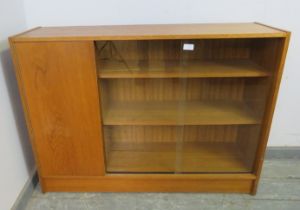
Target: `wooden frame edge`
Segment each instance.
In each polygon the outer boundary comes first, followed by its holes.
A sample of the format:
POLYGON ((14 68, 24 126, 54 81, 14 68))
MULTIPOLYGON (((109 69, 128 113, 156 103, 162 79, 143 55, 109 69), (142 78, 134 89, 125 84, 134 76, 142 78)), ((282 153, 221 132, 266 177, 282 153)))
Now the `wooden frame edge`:
MULTIPOLYGON (((285 33, 287 33, 287 31, 270 26, 263 24, 259 22, 248 22, 250 23, 257 24, 266 27, 271 28, 278 31, 277 33, 263 34, 254 33, 250 33, 245 36, 244 34, 233 34, 229 36, 225 34, 221 34, 215 35, 217 34, 197 35, 175 35, 171 37, 168 35, 164 35, 160 34, 156 35, 151 35, 129 36, 117 36, 113 37, 109 36, 81 36, 67 37, 63 36, 51 37, 22 37, 22 35, 35 30, 42 28, 41 26, 36 27, 15 35, 11 36, 14 42, 19 42, 42 41, 46 42, 51 41, 79 41, 112 40, 159 40, 164 39, 168 40, 185 39, 220 39, 243 38, 274 38, 285 37, 285 33)), ((177 24, 172 24, 175 25, 177 24)))
POLYGON ((15 37, 14 40, 16 42, 45 42, 62 41, 66 42, 71 41, 95 41, 113 40, 111 41, 118 40, 128 41, 131 40, 169 40, 192 39, 240 39, 263 38, 281 38, 285 37, 285 33, 276 33, 274 34, 247 34, 247 36, 241 35, 229 35, 231 36, 223 35, 183 35, 173 36, 171 37, 162 35, 152 36, 145 36, 147 35, 135 37, 137 36, 124 36, 118 37, 120 36, 113 37, 109 36, 105 36, 97 37, 99 36, 86 37, 82 36, 72 37, 62 37, 64 36, 56 37, 35 37, 31 38, 21 37, 15 37))
POLYGON ((95 40, 87 41, 87 42, 91 42, 92 47, 91 52, 92 50, 93 60, 93 64, 95 72, 94 72, 96 87, 97 85, 97 89, 98 95, 97 93, 98 101, 97 99, 99 109, 97 110, 99 111, 98 114, 100 122, 99 128, 100 130, 100 135, 101 147, 103 158, 102 171, 103 171, 102 175, 105 175, 106 169, 106 157, 105 146, 104 135, 104 131, 102 115, 102 109, 101 96, 102 92, 100 90, 100 82, 98 75, 98 71, 97 64, 96 59, 97 61, 96 54, 96 47, 95 40))
POLYGON ((42 177, 44 184, 44 192, 56 191, 57 192, 208 192, 245 193, 250 193, 255 180, 251 179, 201 179, 176 177, 170 179, 171 175, 166 176, 163 178, 159 174, 157 178, 143 178, 142 176, 148 177, 144 175, 139 177, 141 178, 121 176, 87 177, 42 177))
POLYGON ((266 27, 276 30, 283 31, 281 32, 287 33, 287 35, 288 37, 288 33, 292 33, 291 32, 286 30, 275 27, 265 24, 264 24, 260 22, 253 22, 256 24, 266 27))
POLYGON ((35 27, 22 32, 9 37, 8 40, 9 38, 9 42, 15 42, 15 39, 20 36, 29 32, 42 28, 41 26, 37 26, 39 27, 35 27))
POLYGON ((277 99, 282 76, 286 58, 289 45, 290 38, 291 36, 291 32, 286 32, 287 34, 284 41, 282 50, 280 54, 276 77, 273 82, 271 91, 269 92, 274 94, 270 96, 269 105, 267 105, 269 108, 264 118, 265 118, 265 128, 262 133, 260 138, 261 142, 258 148, 257 147, 256 156, 255 154, 256 159, 254 165, 254 174, 256 175, 257 179, 254 181, 252 191, 251 189, 251 194, 254 195, 256 194, 258 185, 260 178, 261 173, 265 154, 272 123, 273 116, 277 99))
POLYGON ((15 48, 14 37, 14 36, 8 38, 10 47, 10 51, 12 58, 14 66, 13 68, 17 81, 19 89, 20 96, 24 114, 26 123, 26 126, 28 130, 29 138, 32 148, 37 170, 37 172, 41 186, 42 190, 44 186, 43 179, 41 178, 40 169, 40 164, 39 162, 35 144, 34 139, 33 128, 32 130, 31 122, 28 111, 28 105, 27 105, 25 93, 23 92, 23 88, 22 77, 19 69, 21 68, 20 63, 19 65, 17 53, 15 48))

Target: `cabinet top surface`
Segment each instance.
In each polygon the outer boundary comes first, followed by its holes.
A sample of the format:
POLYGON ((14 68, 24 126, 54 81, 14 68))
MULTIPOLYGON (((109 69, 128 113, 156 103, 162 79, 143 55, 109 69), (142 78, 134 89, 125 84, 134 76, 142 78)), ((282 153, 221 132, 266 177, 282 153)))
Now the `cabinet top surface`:
POLYGON ((13 41, 45 41, 68 40, 124 40, 169 39, 195 39, 200 38, 204 39, 217 38, 253 38, 276 37, 283 37, 287 36, 287 31, 268 26, 258 23, 225 23, 219 24, 216 23, 212 24, 171 24, 149 25, 124 25, 102 26, 79 26, 57 27, 39 27, 17 35, 12 38, 13 41))

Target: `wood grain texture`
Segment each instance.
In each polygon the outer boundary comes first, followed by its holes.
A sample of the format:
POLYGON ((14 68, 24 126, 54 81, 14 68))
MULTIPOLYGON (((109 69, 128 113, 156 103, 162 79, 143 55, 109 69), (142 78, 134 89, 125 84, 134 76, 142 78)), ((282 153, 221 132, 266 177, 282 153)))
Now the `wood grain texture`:
POLYGON ((243 78, 234 79, 232 78, 199 79, 191 78, 188 79, 174 78, 165 79, 159 78, 153 79, 101 79, 101 92, 105 92, 107 97, 103 96, 101 97, 102 103, 111 104, 109 103, 128 102, 165 102, 176 101, 184 106, 185 101, 195 101, 218 100, 222 100, 243 101, 244 88, 244 84, 247 79, 243 78))
POLYGON ((82 26, 60 27, 44 27, 21 35, 14 38, 14 41, 30 41, 71 40, 123 40, 168 39, 182 39, 229 38, 244 38, 267 37, 285 37, 287 32, 269 27, 254 23, 229 23, 225 24, 173 24, 151 25, 129 25, 107 26, 82 26))
MULTIPOLYGON (((20 95, 26 122, 27 130, 28 128, 29 137, 35 161, 36 167, 38 171, 41 171, 41 164, 38 157, 37 148, 34 139, 33 129, 31 124, 29 115, 28 110, 28 105, 26 99, 25 92, 24 94, 23 87, 24 85, 21 76, 21 69, 17 56, 16 46, 12 38, 9 38, 10 49, 13 60, 14 68, 15 73, 18 84, 19 91, 20 95)), ((41 173, 38 173, 39 180, 40 182, 41 188, 44 188, 44 184, 42 179, 41 177, 41 173)))
POLYGON ((34 143, 38 161, 40 163, 39 172, 42 176, 57 175, 102 175, 104 172, 104 165, 100 130, 99 103, 97 89, 95 63, 92 59, 94 55, 93 43, 89 42, 70 42, 66 43, 62 42, 48 43, 36 42, 38 43, 21 43, 15 44, 15 48, 19 65, 19 73, 22 84, 21 91, 24 93, 27 106, 27 110, 32 130, 34 143))
POLYGON ((238 125, 216 126, 156 126, 143 126, 124 125, 120 126, 104 126, 104 131, 105 137, 111 144, 124 143, 132 144, 135 143, 143 144, 160 143, 175 143, 179 140, 189 143, 190 142, 205 142, 216 143, 220 142, 227 143, 232 143, 236 141, 237 132, 240 126, 238 125))
POLYGON ((166 61, 171 60, 180 64, 185 61, 195 60, 206 61, 217 61, 221 59, 225 60, 234 59, 246 59, 250 57, 251 39, 235 39, 229 38, 227 39, 191 39, 169 40, 129 40, 101 41, 97 41, 95 42, 97 57, 97 61, 99 61, 101 66, 101 60, 113 61, 122 59, 126 61, 129 60, 146 61, 150 64, 155 61, 166 61), (194 44, 194 51, 184 51, 183 46, 185 43, 194 44))
POLYGON ((253 171, 254 162, 256 154, 257 147, 258 147, 260 143, 260 139, 261 125, 251 125, 247 126, 239 126, 238 130, 236 134, 236 142, 241 153, 243 157, 244 164, 253 171))
POLYGON ((77 192, 81 191, 82 192, 221 192, 250 193, 252 185, 255 176, 248 174, 225 174, 211 175, 213 174, 185 175, 182 174, 178 175, 129 175, 124 174, 120 175, 108 175, 101 177, 43 177, 43 181, 45 184, 44 192, 77 192))

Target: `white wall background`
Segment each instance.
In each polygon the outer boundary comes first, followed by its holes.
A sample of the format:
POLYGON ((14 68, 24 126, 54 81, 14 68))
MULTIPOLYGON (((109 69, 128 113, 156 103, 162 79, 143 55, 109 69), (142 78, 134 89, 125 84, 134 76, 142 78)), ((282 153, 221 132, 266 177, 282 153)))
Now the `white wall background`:
POLYGON ((26 19, 28 27, 62 25, 96 25, 119 24, 140 24, 163 23, 191 23, 214 22, 250 22, 257 21, 283 28, 292 31, 292 36, 284 74, 270 137, 269 142, 269 146, 300 146, 300 109, 297 107, 300 106, 300 82, 300 70, 296 67, 300 67, 300 59, 296 57, 300 55, 300 12, 300 2, 296 0, 228 0, 224 1, 216 0, 203 1, 199 0, 186 0, 182 1, 166 0, 128 0, 124 1, 120 0, 87 0, 83 1, 79 0, 67 0, 63 1, 59 0, 44 1, 36 0, 24 0, 25 4, 26 19))
POLYGON ((10 54, 8 49, 7 36, 20 32, 26 28, 25 19, 25 15, 22 0, 1 0, 0 5, 0 12, 1 16, 0 21, 0 169, 1 173, 0 184, 0 210, 7 210, 11 208, 17 197, 34 169, 34 163, 28 137, 19 96, 11 59, 10 54))
POLYGON ((8 52, 6 39, 8 35, 16 33, 28 28, 39 26, 68 25, 94 25, 127 24, 176 23, 230 22, 250 22, 257 21, 283 28, 292 31, 292 36, 278 101, 269 142, 269 146, 300 146, 300 93, 300 58, 296 59, 300 54, 300 2, 296 0, 229 0, 225 1, 211 0, 207 1, 193 0, 176 1, 172 0, 125 0, 84 0, 53 0, 49 1, 33 0, 0 0, 0 7, 0 65, 0 166, 1 170, 0 189, 1 199, 6 200, 5 204, 0 201, 0 209, 6 209, 13 201, 28 177, 29 172, 33 167, 33 162, 26 131, 15 79, 12 70, 11 60, 8 52))

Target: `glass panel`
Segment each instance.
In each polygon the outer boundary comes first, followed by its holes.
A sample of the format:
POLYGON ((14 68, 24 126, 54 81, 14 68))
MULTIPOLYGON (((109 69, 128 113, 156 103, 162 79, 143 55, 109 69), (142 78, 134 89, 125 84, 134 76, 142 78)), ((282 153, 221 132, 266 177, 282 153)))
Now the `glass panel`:
POLYGON ((180 110, 184 113, 182 118, 183 126, 182 138, 178 139, 178 148, 180 148, 176 169, 176 173, 238 173, 251 172, 255 158, 256 151, 259 140, 266 100, 272 79, 272 75, 275 65, 276 50, 270 42, 280 42, 279 39, 270 40, 262 39, 217 39, 215 40, 182 40, 182 44, 180 58, 180 67, 182 74, 182 86, 185 92, 185 100, 180 103, 180 110), (269 60, 259 57, 264 54, 270 56, 269 60), (193 74, 195 77, 190 74, 189 69, 193 69, 193 74))
POLYGON ((97 65, 100 79, 99 83, 101 95, 101 100, 103 128, 105 142, 106 160, 106 171, 112 173, 174 173, 176 160, 176 143, 179 136, 178 115, 183 113, 179 111, 179 101, 184 101, 181 94, 180 79, 178 74, 180 46, 180 41, 157 40, 159 41, 102 41, 96 42, 97 65))
POLYGON ((106 170, 110 173, 198 173, 251 172, 259 139, 266 101, 276 65, 276 52, 282 43, 281 39, 209 39, 204 40, 158 40, 126 41, 97 41, 95 44, 101 102, 102 118, 106 157, 106 170))

